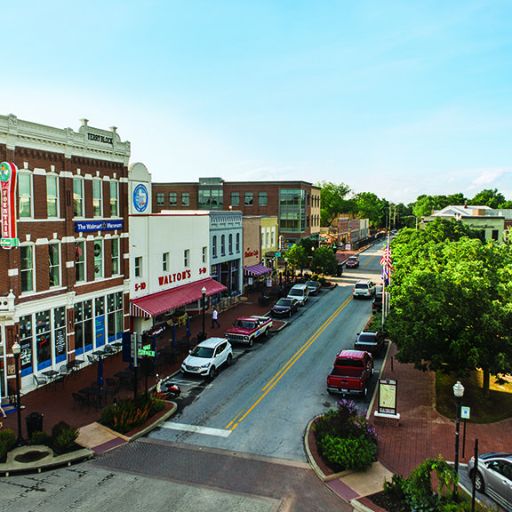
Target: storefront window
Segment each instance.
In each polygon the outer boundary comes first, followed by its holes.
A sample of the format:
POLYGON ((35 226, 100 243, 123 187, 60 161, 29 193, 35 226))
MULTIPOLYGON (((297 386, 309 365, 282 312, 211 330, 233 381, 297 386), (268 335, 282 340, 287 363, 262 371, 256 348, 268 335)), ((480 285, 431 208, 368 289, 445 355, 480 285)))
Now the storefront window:
POLYGON ((33 345, 33 334, 32 315, 29 315, 20 317, 19 341, 21 348, 20 359, 21 371, 21 375, 24 376, 31 374, 33 371, 32 365, 33 355, 32 349, 33 345))
POLYGON ((51 311, 49 310, 36 313, 35 317, 36 325, 36 336, 37 358, 37 367, 39 371, 51 365, 51 324, 50 319, 51 311))
POLYGON ((107 305, 108 317, 107 321, 108 327, 108 342, 112 342, 121 337, 123 332, 123 307, 122 292, 107 295, 107 305))
POLYGON ((66 339, 66 308, 64 307, 54 308, 54 343, 55 357, 56 363, 66 360, 66 350, 67 346, 66 339))
POLYGON ((95 343, 97 348, 103 346, 105 343, 105 297, 96 297, 95 300, 95 343))
POLYGON ((77 303, 74 308, 75 314, 75 353, 78 355, 91 350, 93 345, 92 343, 93 339, 92 316, 92 300, 77 303))

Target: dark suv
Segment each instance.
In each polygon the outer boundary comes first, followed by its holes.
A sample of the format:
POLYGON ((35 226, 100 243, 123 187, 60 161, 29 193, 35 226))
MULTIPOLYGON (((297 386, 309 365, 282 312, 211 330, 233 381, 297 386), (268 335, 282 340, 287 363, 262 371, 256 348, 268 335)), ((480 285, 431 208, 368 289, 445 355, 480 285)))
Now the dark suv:
POLYGON ((378 331, 376 332, 364 331, 357 334, 356 340, 354 344, 354 350, 367 351, 373 355, 377 355, 384 349, 385 345, 385 337, 383 333, 378 331))

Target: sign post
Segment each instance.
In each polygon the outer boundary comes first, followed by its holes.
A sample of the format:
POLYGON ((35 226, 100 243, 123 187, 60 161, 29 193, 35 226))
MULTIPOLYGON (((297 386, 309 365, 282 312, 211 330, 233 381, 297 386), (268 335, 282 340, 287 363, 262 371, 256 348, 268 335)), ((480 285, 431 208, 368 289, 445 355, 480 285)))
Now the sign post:
POLYGON ((470 407, 468 406, 461 406, 460 411, 460 416, 462 420, 463 418, 463 438, 462 455, 463 459, 465 456, 465 450, 466 434, 466 430, 467 420, 470 419, 470 407))
POLYGON ((138 345, 139 345, 138 340, 138 333, 132 333, 131 338, 131 356, 133 361, 134 375, 134 401, 137 397, 138 387, 138 345))
POLYGON ((374 414, 375 417, 388 418, 399 421, 400 415, 397 411, 397 381, 393 379, 379 379, 378 400, 378 407, 374 414))

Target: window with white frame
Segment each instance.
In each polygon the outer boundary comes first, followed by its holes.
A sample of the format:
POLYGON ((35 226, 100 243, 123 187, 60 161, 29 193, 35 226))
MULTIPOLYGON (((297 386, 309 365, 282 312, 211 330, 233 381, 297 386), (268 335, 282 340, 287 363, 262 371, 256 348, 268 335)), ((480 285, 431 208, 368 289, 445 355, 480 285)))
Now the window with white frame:
POLYGON ((103 239, 96 239, 93 244, 94 262, 94 275, 95 279, 101 278, 104 276, 103 265, 103 239))
POLYGON ((58 176, 56 175, 50 174, 46 176, 47 208, 47 214, 48 218, 53 218, 58 217, 59 212, 58 203, 58 176))
POLYGON ((93 179, 93 184, 92 182, 93 188, 93 217, 100 217, 103 215, 102 202, 102 183, 101 179, 93 179))
POLYGON ((84 217, 84 179, 80 177, 73 177, 73 213, 75 217, 84 217))
POLYGON ((184 267, 187 268, 189 267, 190 261, 190 251, 191 250, 188 249, 184 250, 184 267))
POLYGON ((270 247, 270 235, 268 227, 266 230, 265 237, 265 245, 267 248, 270 247))
POLYGON ((45 311, 40 311, 35 314, 36 345, 37 369, 41 370, 51 365, 52 338, 51 319, 51 310, 43 310, 45 311))
POLYGON ((164 272, 168 272, 169 270, 169 252, 164 252, 162 258, 162 271, 164 272))
POLYGON ((265 228, 262 227, 260 230, 261 242, 262 248, 264 248, 266 247, 265 242, 265 228))
POLYGON ((206 264, 207 260, 207 248, 208 247, 204 246, 202 248, 202 263, 205 264, 206 264))
POLYGON ((23 376, 32 373, 33 369, 32 367, 33 363, 33 320, 32 315, 21 316, 19 322, 19 342, 21 349, 20 357, 21 375, 23 376))
POLYGON ((119 216, 119 182, 114 180, 110 181, 110 200, 111 216, 115 217, 119 216))
POLYGON ((84 352, 92 350, 93 343, 92 299, 74 304, 74 313, 75 323, 74 327, 75 335, 75 354, 79 355, 84 352))
POLYGON ((60 244, 57 242, 53 242, 48 244, 49 270, 49 287, 55 287, 60 285, 60 244))
POLYGON ((162 206, 164 205, 164 201, 165 197, 164 193, 158 192, 156 195, 156 200, 157 206, 162 206))
POLYGON ((190 204, 190 193, 188 192, 183 192, 181 195, 182 205, 185 206, 189 206, 190 204))
POLYGON ((121 337, 123 332, 123 296, 122 291, 107 295, 107 325, 108 341, 111 342, 121 337))
POLYGON ((76 282, 83 282, 86 280, 85 251, 85 241, 76 241, 75 244, 75 278, 76 282))
POLYGON ((20 172, 17 177, 18 195, 19 214, 19 218, 30 218, 33 216, 32 209, 32 174, 20 172))
POLYGON ((134 260, 134 276, 137 278, 142 276, 142 257, 135 257, 134 260))
POLYGON ((120 275, 120 238, 111 238, 111 247, 112 269, 112 275, 120 275))
POLYGON ((172 206, 176 206, 177 204, 177 193, 175 192, 170 192, 168 196, 169 200, 169 205, 172 206))
POLYGON ((25 245, 20 247, 20 265, 21 289, 22 293, 25 292, 30 292, 34 290, 34 249, 33 245, 25 245))
POLYGON ((54 344, 55 362, 58 363, 66 360, 67 347, 66 324, 66 309, 64 306, 53 309, 53 321, 54 333, 53 340, 54 344))
POLYGON ((95 337, 95 344, 96 348, 103 346, 105 343, 105 296, 95 297, 94 302, 94 315, 95 337))

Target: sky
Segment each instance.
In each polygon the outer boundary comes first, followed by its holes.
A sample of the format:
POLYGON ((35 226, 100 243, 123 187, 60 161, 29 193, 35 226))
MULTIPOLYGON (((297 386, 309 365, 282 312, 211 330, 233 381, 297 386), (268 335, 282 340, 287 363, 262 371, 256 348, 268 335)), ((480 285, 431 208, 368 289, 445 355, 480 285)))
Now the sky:
POLYGON ((395 1, 391 0, 257 0, 67 1, 0 0, 3 26, 0 114, 58 127, 78 130, 81 118, 87 118, 91 126, 107 129, 116 125, 121 139, 131 141, 131 162, 144 162, 155 181, 195 181, 200 177, 214 176, 229 180, 296 180, 344 182, 356 193, 369 191, 392 202, 412 203, 420 195, 463 193, 470 198, 483 189, 495 188, 512 200, 512 1, 504 0, 395 1))

